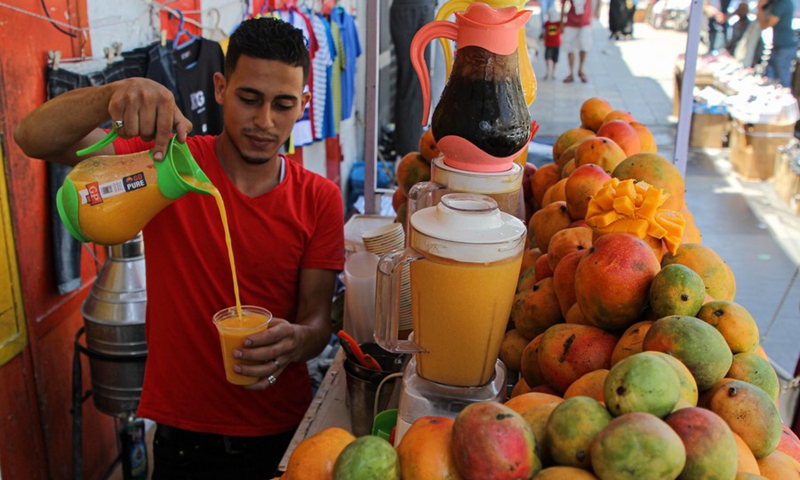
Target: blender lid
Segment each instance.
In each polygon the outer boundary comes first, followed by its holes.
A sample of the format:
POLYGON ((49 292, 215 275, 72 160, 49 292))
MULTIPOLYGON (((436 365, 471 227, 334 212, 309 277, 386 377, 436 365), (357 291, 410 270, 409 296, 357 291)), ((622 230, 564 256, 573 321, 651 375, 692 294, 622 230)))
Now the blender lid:
POLYGON ((444 195, 438 205, 417 211, 413 214, 410 221, 412 228, 410 239, 410 246, 418 251, 457 261, 482 264, 505 260, 514 257, 522 252, 526 230, 524 223, 512 215, 500 211, 494 199, 483 195, 458 193, 444 195))
POLYGON ((511 215, 500 211, 494 199, 485 195, 454 193, 444 195, 436 206, 425 208, 414 213, 411 218, 411 224, 413 228, 423 234, 437 239, 469 244, 500 244, 518 241, 526 232, 526 228, 522 221, 511 215))

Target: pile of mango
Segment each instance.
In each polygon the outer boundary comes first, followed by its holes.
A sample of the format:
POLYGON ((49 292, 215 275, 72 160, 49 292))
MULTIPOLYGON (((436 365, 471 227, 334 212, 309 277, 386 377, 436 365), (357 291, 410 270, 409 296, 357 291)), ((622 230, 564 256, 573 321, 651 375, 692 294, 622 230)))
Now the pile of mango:
POLYGON ((525 199, 529 214, 527 243, 509 326, 500 351, 501 360, 521 377, 506 403, 483 402, 470 405, 454 419, 427 416, 416 420, 396 447, 378 437, 355 438, 343 429, 327 429, 303 441, 294 451, 283 480, 317 479, 492 480, 532 479, 539 480, 800 480, 800 439, 782 422, 777 405, 781 385, 761 345, 756 321, 746 308, 735 302, 736 282, 732 270, 712 248, 702 244, 702 236, 685 204, 683 178, 673 164, 657 154, 651 132, 626 112, 616 111, 603 99, 588 99, 580 111, 581 127, 565 131, 553 145, 554 162, 535 170, 526 178, 525 199))
POLYGON ((522 417, 535 433, 536 456, 544 468, 532 478, 629 479, 800 479, 800 439, 782 422, 776 403, 780 389, 778 378, 759 342, 757 322, 745 307, 735 302, 736 284, 732 270, 712 248, 702 244, 702 237, 684 200, 684 180, 671 162, 656 154, 651 134, 627 113, 614 111, 608 103, 595 97, 586 101, 581 109, 581 127, 564 132, 554 144, 554 163, 539 168, 531 179, 533 212, 528 221, 528 242, 511 317, 513 328, 507 332, 500 355, 508 368, 522 375, 506 405, 522 417))

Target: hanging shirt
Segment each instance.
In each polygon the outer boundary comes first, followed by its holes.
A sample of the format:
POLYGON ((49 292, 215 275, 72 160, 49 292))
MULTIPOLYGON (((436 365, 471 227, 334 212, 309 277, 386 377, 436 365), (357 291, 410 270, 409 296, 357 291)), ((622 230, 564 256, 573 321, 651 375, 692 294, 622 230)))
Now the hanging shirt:
POLYGON ((199 37, 195 39, 192 43, 173 52, 176 74, 179 104, 183 106, 182 113, 194 124, 191 134, 214 135, 221 133, 223 128, 222 113, 222 107, 215 101, 213 75, 217 72, 224 73, 224 57, 220 43, 199 37))
MULTIPOLYGON (((306 106, 302 118, 295 123, 292 132, 292 141, 294 147, 301 147, 313 143, 314 137, 312 118, 312 104, 310 101, 306 106)), ((282 10, 278 11, 280 18, 303 32, 303 35, 308 43, 309 52, 313 63, 313 59, 316 52, 317 44, 314 38, 313 33, 304 17, 299 11, 294 9, 290 10, 282 10)), ((307 90, 309 85, 313 85, 313 67, 309 73, 308 85, 305 86, 307 90)))
MULTIPOLYGON (((330 63, 326 69, 326 89, 323 122, 323 138, 335 137, 337 134, 333 105, 334 101, 333 88, 333 80, 334 78, 333 67, 337 59, 337 47, 332 32, 332 28, 330 22, 323 17, 319 17, 325 29, 326 39, 331 59, 330 63)), ((340 69, 335 76, 341 75, 340 69)))
POLYGON ((346 52, 344 48, 341 36, 341 31, 338 23, 331 21, 331 29, 337 54, 334 59, 332 70, 332 105, 334 121, 334 130, 337 135, 340 130, 340 125, 342 118, 342 80, 343 72, 346 61, 346 52))
POLYGON ((314 136, 315 140, 320 140, 324 138, 324 119, 325 107, 329 82, 329 68, 333 63, 333 56, 328 45, 328 37, 323 20, 317 14, 311 13, 310 18, 314 34, 318 44, 318 48, 312 61, 313 77, 312 90, 311 88, 312 100, 314 136))
POLYGON ((341 7, 337 7, 332 10, 331 16, 332 20, 338 24, 340 29, 342 42, 345 52, 345 62, 341 77, 342 77, 342 88, 341 92, 342 98, 342 121, 350 118, 352 114, 355 92, 356 59, 362 52, 357 30, 353 17, 349 14, 341 7))

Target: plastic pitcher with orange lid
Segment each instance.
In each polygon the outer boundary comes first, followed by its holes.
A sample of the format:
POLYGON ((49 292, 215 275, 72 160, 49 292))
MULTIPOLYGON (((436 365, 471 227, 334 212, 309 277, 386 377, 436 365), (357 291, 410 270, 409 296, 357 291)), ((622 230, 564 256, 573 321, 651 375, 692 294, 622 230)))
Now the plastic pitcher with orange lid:
MULTIPOLYGON (((536 98, 537 90, 537 80, 527 52, 527 42, 524 28, 521 28, 518 35, 519 69, 522 87, 527 105, 530 106, 536 98)), ((445 21, 452 13, 465 11, 476 0, 449 0, 438 9, 435 20, 445 21)), ((528 0, 482 0, 482 2, 494 8, 515 7, 519 10, 523 10, 528 0)), ((440 38, 440 42, 442 46, 445 59, 446 76, 450 75, 453 61, 453 57, 451 45, 447 40, 440 38)))
MULTIPOLYGON (((78 163, 69 174, 58 191, 56 200, 59 215, 69 232, 80 241, 108 245, 120 244, 132 238, 160 211, 175 200, 190 192, 209 194, 214 187, 195 161, 186 145, 179 142, 173 137, 169 144, 163 161, 154 161, 151 150, 125 155, 107 155, 91 157, 78 163)), ((112 142, 118 136, 113 130, 97 144, 78 152, 79 156, 88 154, 112 142)))
POLYGON ((452 70, 432 117, 431 124, 433 135, 447 165, 462 170, 480 172, 498 172, 508 170, 516 158, 526 150, 533 133, 530 115, 520 79, 519 56, 528 52, 519 52, 519 34, 532 12, 511 7, 495 9, 483 3, 472 3, 465 12, 455 12, 456 21, 434 21, 422 27, 413 38, 411 45, 411 61, 420 81, 423 97, 422 123, 426 125, 431 102, 428 69, 423 56, 427 44, 435 38, 445 38, 456 41, 458 48, 452 70))

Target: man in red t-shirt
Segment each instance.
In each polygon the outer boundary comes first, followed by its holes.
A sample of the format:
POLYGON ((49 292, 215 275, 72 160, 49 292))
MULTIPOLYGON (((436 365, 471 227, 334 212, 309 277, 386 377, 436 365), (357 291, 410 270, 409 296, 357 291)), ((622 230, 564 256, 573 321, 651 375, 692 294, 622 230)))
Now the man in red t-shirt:
POLYGON ((257 378, 257 383, 243 388, 226 382, 218 334, 211 320, 216 312, 234 305, 233 282, 219 211, 209 195, 188 194, 163 209, 145 227, 147 294, 146 333, 149 351, 138 415, 158 422, 154 443, 154 479, 203 478, 272 479, 278 464, 312 399, 306 361, 319 354, 331 339, 330 311, 336 273, 343 268, 343 204, 337 185, 278 155, 310 97, 304 90, 309 75, 309 57, 301 30, 268 16, 243 22, 230 38, 224 73, 214 74, 215 100, 223 106, 224 131, 218 136, 186 137, 193 126, 176 107, 173 95, 164 87, 147 79, 137 78, 71 91, 44 104, 22 119, 14 138, 28 156, 71 165, 79 162, 76 151, 95 143, 107 133, 96 127, 110 116, 121 138, 92 155, 116 155, 151 149, 156 162, 163 160, 173 128, 179 142, 186 142, 194 158, 219 191, 227 209, 242 303, 265 307, 275 315, 268 330, 248 337, 233 357, 254 362, 236 366, 237 373, 257 378))
POLYGON ((592 0, 565 0, 562 5, 561 20, 564 25, 563 38, 563 45, 568 53, 569 74, 564 80, 565 84, 574 82, 574 73, 575 54, 578 53, 579 61, 577 75, 585 83, 589 80, 584 71, 584 65, 592 40, 591 28, 592 16, 592 0))
POLYGON ((548 13, 548 19, 544 25, 544 38, 545 50, 546 72, 544 80, 553 79, 555 75, 555 70, 558 61, 560 48, 562 40, 562 26, 555 8, 552 8, 548 13))

